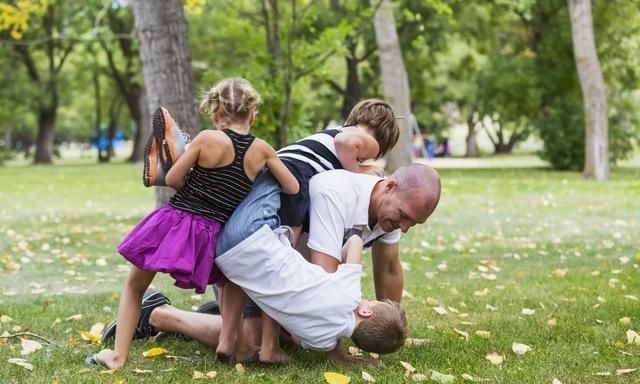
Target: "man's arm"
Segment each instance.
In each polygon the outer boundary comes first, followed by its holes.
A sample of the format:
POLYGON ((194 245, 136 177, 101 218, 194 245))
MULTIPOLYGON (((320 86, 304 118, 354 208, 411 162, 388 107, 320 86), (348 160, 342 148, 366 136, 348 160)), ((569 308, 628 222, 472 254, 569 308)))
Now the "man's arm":
POLYGON ((388 244, 376 241, 372 248, 372 260, 375 289, 377 299, 389 299, 398 302, 401 300, 404 282, 404 273, 400 262, 399 253, 399 243, 388 244))

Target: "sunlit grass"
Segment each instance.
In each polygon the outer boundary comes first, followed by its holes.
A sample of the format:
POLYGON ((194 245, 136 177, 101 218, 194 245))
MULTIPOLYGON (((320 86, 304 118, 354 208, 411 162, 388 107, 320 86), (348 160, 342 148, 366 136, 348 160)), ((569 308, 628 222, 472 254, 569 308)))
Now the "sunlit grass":
MULTIPOLYGON (((626 330, 640 331, 640 284, 637 277, 640 253, 640 169, 634 168, 615 169, 608 183, 585 182, 579 174, 535 169, 441 170, 443 189, 441 204, 429 222, 404 235, 401 246, 406 272, 404 304, 409 314, 411 337, 428 340, 424 345, 406 347, 396 354, 381 357, 387 368, 366 370, 380 383, 410 382, 399 362, 406 361, 428 377, 432 370, 456 376, 459 383, 465 373, 497 383, 551 383, 554 377, 564 383, 618 383, 640 381, 640 371, 616 376, 616 369, 637 368, 640 346, 627 345, 626 330), (531 346, 532 350, 521 357, 510 350, 513 341, 531 346), (500 366, 492 365, 484 356, 493 351, 506 357, 500 366), (490 331, 488 339, 476 335, 476 331, 490 331), (619 323, 622 317, 630 317, 630 324, 619 323), (523 309, 534 310, 532 315, 523 314, 523 309), (610 376, 595 376, 608 371, 610 376)), ((114 249, 124 234, 154 206, 153 191, 142 186, 139 166, 127 164, 0 168, 0 316, 9 316, 0 323, 0 333, 32 332, 55 341, 56 345, 22 357, 19 339, 0 339, 0 376, 3 382, 57 383, 170 382, 190 382, 194 371, 218 371, 218 382, 321 383, 323 371, 339 371, 352 377, 352 383, 362 383, 361 371, 345 371, 328 365, 321 354, 291 350, 297 362, 289 367, 248 367, 242 376, 231 367, 214 362, 213 353, 200 344, 169 340, 159 345, 184 358, 147 360, 140 354, 156 344, 151 341, 135 341, 130 361, 122 371, 107 375, 85 370, 81 361, 100 347, 84 343, 68 345, 65 340, 80 339, 79 330, 89 330, 94 323, 113 320, 120 291, 127 265, 114 249), (32 372, 6 361, 11 358, 24 358, 35 366, 32 372), (146 374, 133 373, 135 368, 153 370, 146 374), (65 320, 75 314, 83 314, 80 320, 65 320)), ((203 298, 173 287, 171 280, 159 275, 154 284, 166 292, 176 306, 188 309, 212 298, 209 291, 203 298)), ((364 296, 373 296, 370 256, 365 257, 364 296)))

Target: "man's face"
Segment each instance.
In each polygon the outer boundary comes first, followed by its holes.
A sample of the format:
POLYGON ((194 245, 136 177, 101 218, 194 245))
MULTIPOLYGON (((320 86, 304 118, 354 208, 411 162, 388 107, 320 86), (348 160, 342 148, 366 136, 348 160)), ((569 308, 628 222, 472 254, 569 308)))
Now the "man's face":
POLYGON ((424 223, 430 214, 424 204, 424 199, 419 196, 415 196, 412 198, 404 198, 397 190, 397 186, 394 182, 387 185, 384 196, 378 209, 378 223, 385 232, 390 232, 399 228, 405 233, 412 227, 419 223, 424 223))

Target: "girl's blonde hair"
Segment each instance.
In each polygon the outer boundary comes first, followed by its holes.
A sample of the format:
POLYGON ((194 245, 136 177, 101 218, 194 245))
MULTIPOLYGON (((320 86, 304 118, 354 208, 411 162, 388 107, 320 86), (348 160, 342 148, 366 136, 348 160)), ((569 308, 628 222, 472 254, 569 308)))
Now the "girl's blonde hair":
POLYGON ((262 102, 260 95, 247 80, 240 78, 229 78, 221 81, 212 87, 207 93, 200 105, 200 110, 211 117, 217 114, 222 122, 238 122, 246 120, 252 112, 255 112, 257 108, 262 102))

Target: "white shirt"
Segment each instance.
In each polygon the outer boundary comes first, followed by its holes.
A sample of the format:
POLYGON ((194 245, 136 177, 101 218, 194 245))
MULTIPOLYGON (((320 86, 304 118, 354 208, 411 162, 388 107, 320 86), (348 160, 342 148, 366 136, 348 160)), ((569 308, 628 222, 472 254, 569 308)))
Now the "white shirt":
POLYGON ((400 241, 401 233, 400 228, 387 233, 377 224, 372 228, 369 227, 369 221, 368 212, 371 194, 375 185, 384 179, 373 175, 354 173, 344 170, 333 170, 321 173, 311 178, 309 186, 310 196, 310 203, 309 218, 310 222, 308 247, 316 251, 324 253, 335 258, 341 263, 341 252, 344 236, 346 231, 353 228, 361 232, 364 245, 376 239, 387 244, 394 244, 400 241))
POLYGON ((324 351, 331 351, 341 337, 351 337, 355 328, 355 310, 361 300, 361 290, 360 281, 362 268, 361 264, 341 264, 335 273, 328 273, 322 267, 309 263, 296 251, 279 240, 277 235, 266 225, 227 252, 215 258, 215 262, 228 279, 240 286, 257 305, 289 332, 300 339, 303 348, 324 351))

